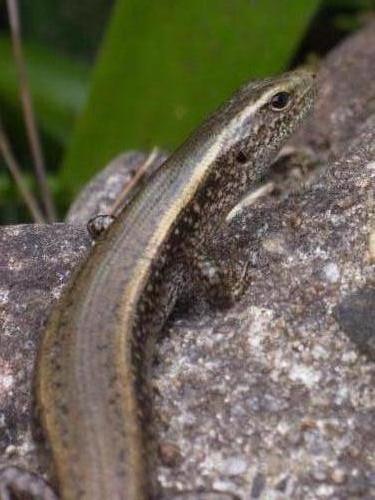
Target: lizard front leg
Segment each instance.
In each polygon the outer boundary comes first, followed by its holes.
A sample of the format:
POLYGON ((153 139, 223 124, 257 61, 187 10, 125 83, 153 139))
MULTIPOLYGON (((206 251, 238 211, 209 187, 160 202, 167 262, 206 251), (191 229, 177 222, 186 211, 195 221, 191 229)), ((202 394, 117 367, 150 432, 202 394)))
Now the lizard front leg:
POLYGON ((207 250, 200 248, 190 248, 187 252, 189 257, 188 262, 192 264, 188 271, 194 293, 204 294, 210 304, 215 307, 225 308, 229 307, 239 300, 250 282, 249 263, 241 263, 232 258, 227 258, 219 259, 215 257, 207 250))

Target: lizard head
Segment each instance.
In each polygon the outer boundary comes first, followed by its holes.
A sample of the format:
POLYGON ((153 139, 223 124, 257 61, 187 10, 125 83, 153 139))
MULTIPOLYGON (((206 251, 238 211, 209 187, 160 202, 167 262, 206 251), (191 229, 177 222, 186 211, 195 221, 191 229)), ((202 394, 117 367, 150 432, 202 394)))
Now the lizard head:
POLYGON ((223 154, 229 154, 228 163, 248 164, 252 171, 256 174, 257 166, 271 160, 282 145, 291 135, 300 122, 308 113, 312 107, 315 95, 314 74, 309 71, 300 69, 275 78, 250 82, 239 90, 217 113, 223 113, 221 123, 226 123, 222 130, 223 154))
POLYGON ((183 172, 182 182, 186 184, 188 179, 192 178, 188 187, 189 196, 199 198, 199 204, 213 207, 212 211, 207 210, 207 214, 228 212, 255 181, 266 172, 281 146, 292 134, 299 123, 311 109, 314 100, 315 90, 313 73, 301 69, 273 78, 250 82, 238 91, 200 126, 172 156, 173 161, 165 163, 167 167, 183 172))

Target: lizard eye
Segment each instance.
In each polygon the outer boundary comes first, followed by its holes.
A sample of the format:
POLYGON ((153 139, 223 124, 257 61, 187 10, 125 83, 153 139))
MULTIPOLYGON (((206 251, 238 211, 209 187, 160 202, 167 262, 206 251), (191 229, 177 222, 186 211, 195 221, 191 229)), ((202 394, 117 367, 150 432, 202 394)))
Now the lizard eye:
POLYGON ((285 109, 285 108, 289 103, 291 98, 291 94, 285 91, 283 91, 275 94, 271 99, 270 104, 272 109, 276 111, 279 111, 285 109))

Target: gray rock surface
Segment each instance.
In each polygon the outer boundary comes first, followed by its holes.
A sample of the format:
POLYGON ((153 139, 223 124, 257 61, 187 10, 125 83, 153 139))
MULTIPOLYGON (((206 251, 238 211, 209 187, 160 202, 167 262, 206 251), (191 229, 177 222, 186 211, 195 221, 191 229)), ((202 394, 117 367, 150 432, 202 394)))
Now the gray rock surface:
MULTIPOLYGON (((314 116, 293 142, 294 149, 309 147, 320 163, 331 157, 337 160, 313 175, 307 188, 294 191, 290 197, 265 196, 238 212, 219 236, 213 249, 219 259, 231 258, 251 265, 251 285, 239 304, 227 311, 175 314, 157 348, 153 382, 156 438, 159 446, 158 477, 166 498, 180 498, 178 491, 191 492, 183 498, 340 499, 375 498, 374 295, 375 291, 373 239, 375 220, 373 196, 375 169, 375 85, 375 31, 373 23, 331 53, 319 74, 320 94, 314 116)), ((57 300, 73 269, 87 256, 91 243, 84 225, 61 224, 50 226, 6 226, 0 230, 0 465, 12 463, 45 472, 44 452, 37 453, 33 434, 32 375, 38 340, 53 302, 57 300)), ((115 198, 111 190, 98 193, 106 176, 94 182, 68 218, 82 223, 110 205, 115 198)), ((122 158, 120 177, 126 183, 134 166, 134 156, 122 158)), ((120 187, 113 179, 109 184, 119 193, 120 187)), ((109 175, 117 175, 112 165, 109 175)))
POLYGON ((317 77, 317 85, 320 90, 314 112, 306 124, 296 136, 294 144, 309 147, 320 157, 326 159, 336 159, 346 151, 349 142, 358 135, 358 130, 367 117, 375 112, 374 84, 375 72, 374 62, 375 26, 373 21, 365 28, 348 38, 329 54, 320 67, 317 77))
POLYGON ((33 373, 39 337, 53 303, 58 298, 72 271, 83 259, 88 252, 91 243, 85 228, 63 224, 51 225, 29 225, 4 227, 0 229, 0 467, 8 463, 31 466, 36 471, 39 464, 32 432, 33 427, 32 388, 33 373))
POLYGON ((184 318, 171 325, 168 336, 160 345, 158 354, 160 361, 155 371, 156 405, 158 413, 157 432, 161 443, 172 447, 165 464, 160 454, 160 480, 165 487, 196 488, 220 490, 235 493, 242 498, 371 498, 375 495, 374 468, 375 463, 374 322, 375 267, 371 262, 369 250, 370 214, 374 209, 371 198, 374 188, 375 164, 375 116, 364 125, 350 152, 321 175, 309 190, 289 198, 276 209, 271 200, 236 217, 221 237, 225 241, 227 253, 252 264, 252 285, 243 299, 229 311, 192 318, 184 318), (170 454, 175 455, 175 463, 170 467, 170 454))

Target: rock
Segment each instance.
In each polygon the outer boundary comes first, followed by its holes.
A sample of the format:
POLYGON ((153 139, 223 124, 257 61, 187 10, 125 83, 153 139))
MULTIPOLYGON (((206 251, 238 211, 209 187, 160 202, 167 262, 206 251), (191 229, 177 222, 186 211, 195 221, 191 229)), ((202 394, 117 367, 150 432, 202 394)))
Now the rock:
POLYGON ((336 159, 346 151, 349 142, 358 135, 358 129, 368 116, 375 112, 375 91, 373 83, 375 76, 375 68, 373 63, 375 38, 374 22, 370 22, 367 27, 348 38, 329 54, 322 64, 317 77, 317 84, 319 89, 317 102, 312 115, 293 141, 295 145, 311 148, 320 158, 332 160, 336 159))
POLYGON ((158 391, 154 404, 158 415, 156 434, 163 440, 173 442, 183 452, 179 466, 168 468, 159 464, 159 479, 165 487, 182 487, 209 488, 216 480, 228 485, 227 493, 237 494, 242 498, 274 498, 282 483, 287 498, 345 498, 346 492, 358 483, 358 473, 363 494, 370 498, 375 492, 372 477, 375 429, 373 365, 368 355, 362 357, 355 335, 368 345, 373 337, 373 323, 365 315, 371 316, 375 305, 370 290, 374 283, 374 266, 369 259, 368 244, 373 186, 371 164, 375 156, 375 115, 363 125, 350 150, 320 175, 313 186, 275 206, 274 200, 267 200, 235 217, 216 245, 218 259, 223 248, 238 260, 252 263, 251 286, 242 300, 227 312, 213 313, 209 316, 187 317, 171 324, 167 336, 159 346, 154 383, 158 391), (235 475, 221 466, 234 456, 239 456, 247 462, 242 474, 235 475), (337 321, 335 311, 346 303, 345 313, 337 321), (346 470, 345 482, 340 480, 334 470, 346 470), (270 245, 268 241, 278 241, 278 246, 270 245))
MULTIPOLYGON (((374 60, 375 29, 373 25, 351 37, 330 54, 319 75, 321 91, 314 117, 291 143, 295 151, 308 147, 324 168, 314 172, 309 186, 294 190, 289 197, 261 196, 235 213, 214 244, 215 257, 250 264, 251 285, 240 302, 229 310, 174 314, 157 349, 153 378, 154 431, 160 452, 156 472, 166 498, 373 498, 375 489, 372 458, 375 454, 373 355, 373 331, 374 261, 371 248, 374 214, 375 117, 374 60), (335 158, 327 167, 326 158, 335 158)), ((129 172, 146 157, 134 153, 123 158, 91 183, 69 213, 68 224, 3 227, 0 233, 0 464, 22 465, 46 473, 45 454, 37 451, 32 429, 32 374, 40 334, 53 302, 57 300, 72 271, 85 259, 92 244, 85 227, 87 219, 108 208, 129 179, 129 172)))
POLYGON ((357 346, 356 347, 375 362, 375 283, 363 287, 348 295, 336 306, 335 315, 337 320, 341 328, 357 346))
POLYGON ((10 463, 17 465, 27 465, 36 471, 38 464, 32 430, 33 417, 32 404, 32 389, 33 373, 39 337, 52 305, 58 298, 72 271, 86 256, 91 245, 91 241, 84 227, 69 226, 65 224, 31 225, 2 227, 0 231, 0 459, 0 466, 10 463))

